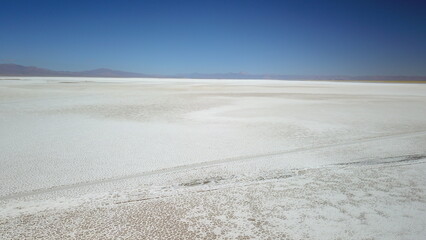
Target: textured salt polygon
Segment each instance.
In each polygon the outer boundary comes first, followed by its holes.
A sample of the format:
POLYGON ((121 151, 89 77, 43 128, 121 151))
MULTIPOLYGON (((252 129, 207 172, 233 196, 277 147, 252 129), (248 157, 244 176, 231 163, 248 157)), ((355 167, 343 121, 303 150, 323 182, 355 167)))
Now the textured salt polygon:
POLYGON ((426 85, 414 84, 380 84, 237 80, 215 81, 210 80, 55 78, 21 78, 21 80, 0 80, 0 103, 1 193, 0 231, 5 238, 92 238, 125 236, 151 239, 178 238, 232 238, 319 239, 344 238, 420 239, 425 233, 425 198, 424 187, 426 132, 426 85), (106 228, 108 218, 114 225, 106 228))

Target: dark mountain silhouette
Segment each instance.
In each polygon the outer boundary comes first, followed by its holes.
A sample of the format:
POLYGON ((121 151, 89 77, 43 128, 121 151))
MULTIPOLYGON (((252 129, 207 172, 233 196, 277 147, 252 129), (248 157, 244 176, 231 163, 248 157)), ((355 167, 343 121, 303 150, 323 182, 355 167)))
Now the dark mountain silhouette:
POLYGON ((29 66, 25 66, 14 64, 0 64, 0 76, 47 76, 70 77, 107 77, 138 78, 187 78, 210 79, 264 79, 287 80, 361 80, 384 81, 426 81, 426 76, 356 76, 334 75, 285 75, 263 74, 250 74, 242 72, 236 73, 216 73, 210 74, 198 73, 194 73, 174 75, 153 75, 120 71, 103 68, 85 71, 79 71, 75 72, 69 71, 57 71, 29 66))

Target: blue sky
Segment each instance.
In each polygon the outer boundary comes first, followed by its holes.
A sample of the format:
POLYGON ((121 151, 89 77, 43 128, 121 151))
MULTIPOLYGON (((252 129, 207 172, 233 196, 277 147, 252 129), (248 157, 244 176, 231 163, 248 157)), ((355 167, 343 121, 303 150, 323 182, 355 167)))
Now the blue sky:
POLYGON ((327 1, 314 0, 274 1, 178 1, 87 1, 1 0, 0 5, 0 63, 12 63, 37 66, 57 70, 84 70, 102 67, 144 73, 170 74, 199 72, 204 73, 239 72, 281 74, 356 75, 426 75, 426 1, 387 0, 327 1))

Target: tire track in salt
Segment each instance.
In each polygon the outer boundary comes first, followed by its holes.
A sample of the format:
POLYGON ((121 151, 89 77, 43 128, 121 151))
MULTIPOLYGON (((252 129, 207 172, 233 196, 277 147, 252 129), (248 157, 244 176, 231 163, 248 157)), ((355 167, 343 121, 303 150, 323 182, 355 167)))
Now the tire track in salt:
POLYGON ((421 131, 410 132, 377 136, 364 138, 348 142, 324 145, 306 148, 299 148, 263 154, 246 155, 215 160, 204 162, 185 165, 151 171, 127 175, 109 178, 95 180, 65 185, 56 186, 49 188, 38 189, 31 191, 17 193, 8 195, 0 196, 0 201, 47 193, 64 190, 112 182, 153 175, 164 173, 178 172, 183 170, 216 165, 231 162, 250 160, 260 158, 278 156, 287 154, 312 151, 333 148, 349 146, 363 143, 400 138, 408 138, 426 135, 426 130, 421 131))

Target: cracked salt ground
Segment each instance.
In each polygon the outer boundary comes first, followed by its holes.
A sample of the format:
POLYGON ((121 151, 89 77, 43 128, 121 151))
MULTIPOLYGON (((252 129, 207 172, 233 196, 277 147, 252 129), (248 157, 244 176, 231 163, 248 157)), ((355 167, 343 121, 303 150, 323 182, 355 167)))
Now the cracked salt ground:
MULTIPOLYGON (((426 164, 414 165, 394 165, 390 163, 382 165, 334 166, 311 169, 306 169, 291 178, 280 178, 268 181, 260 180, 242 185, 212 186, 208 189, 197 186, 187 187, 166 196, 148 199, 138 199, 141 201, 118 202, 114 203, 113 198, 106 198, 94 205, 90 202, 68 210, 50 210, 11 218, 1 223, 0 227, 3 237, 56 239, 60 237, 72 239, 90 239, 95 238, 114 239, 118 237, 144 239, 331 239, 346 239, 355 237, 359 239, 421 239, 425 232, 426 194, 425 181, 423 176, 426 164)), ((123 199, 128 199, 127 193, 121 193, 123 199)))
POLYGON ((83 78, 23 78, 19 80, 0 80, 0 239, 285 239, 423 239, 426 234, 425 210, 426 136, 426 84, 389 84, 224 80, 220 81, 141 79, 136 80, 83 78))

